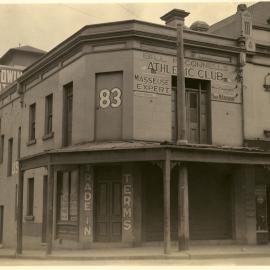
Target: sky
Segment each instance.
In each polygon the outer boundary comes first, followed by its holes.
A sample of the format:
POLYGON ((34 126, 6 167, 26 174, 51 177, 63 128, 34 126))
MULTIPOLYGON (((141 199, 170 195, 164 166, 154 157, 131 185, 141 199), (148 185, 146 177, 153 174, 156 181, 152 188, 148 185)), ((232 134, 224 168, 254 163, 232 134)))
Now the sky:
MULTIPOLYGON (((163 1, 157 0, 148 2, 139 0, 135 1, 102 1, 79 0, 80 4, 75 4, 74 1, 64 0, 55 2, 51 0, 44 1, 40 0, 36 0, 37 5, 28 0, 12 1, 0 0, 0 32, 1 36, 0 43, 0 58, 8 49, 20 46, 29 45, 43 50, 48 51, 77 31, 86 25, 108 22, 132 19, 136 19, 161 24, 165 23, 159 19, 162 15, 174 8, 180 8, 191 13, 186 19, 186 25, 189 26, 196 20, 201 20, 206 22, 210 25, 236 12, 237 6, 240 2, 229 0, 221 2, 214 1, 208 3, 197 0, 196 2, 178 0, 163 1)), ((249 6, 253 2, 244 2, 249 6)))

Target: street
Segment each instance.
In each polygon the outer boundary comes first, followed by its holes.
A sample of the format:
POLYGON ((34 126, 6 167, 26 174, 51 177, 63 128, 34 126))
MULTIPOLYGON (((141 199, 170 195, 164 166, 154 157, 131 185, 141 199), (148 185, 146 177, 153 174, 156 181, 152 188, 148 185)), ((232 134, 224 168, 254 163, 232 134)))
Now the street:
POLYGON ((11 266, 75 266, 86 266, 101 267, 105 266, 105 268, 110 266, 117 267, 118 270, 122 265, 122 267, 131 266, 132 268, 138 266, 138 267, 145 266, 184 266, 235 266, 265 266, 270 265, 270 258, 264 257, 260 257, 256 258, 241 258, 219 259, 212 259, 194 260, 196 259, 188 260, 130 260, 109 260, 111 261, 103 260, 92 260, 78 261, 66 260, 68 261, 60 260, 40 260, 18 259, 0 259, 0 267, 11 266))

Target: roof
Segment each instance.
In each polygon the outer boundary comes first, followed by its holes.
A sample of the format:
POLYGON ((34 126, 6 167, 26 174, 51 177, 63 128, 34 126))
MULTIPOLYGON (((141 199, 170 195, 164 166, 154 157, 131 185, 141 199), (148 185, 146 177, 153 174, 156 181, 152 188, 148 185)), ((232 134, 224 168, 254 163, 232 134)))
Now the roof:
POLYGON ((11 48, 14 50, 23 51, 35 53, 45 54, 47 52, 45 51, 40 49, 27 45, 18 47, 14 48, 11 48))
POLYGON ((251 12, 253 19, 253 24, 256 25, 266 26, 270 27, 270 24, 267 23, 267 21, 270 17, 270 2, 266 1, 264 2, 259 2, 247 8, 251 12))
POLYGON ((17 47, 13 48, 10 48, 0 59, 0 63, 5 61, 5 59, 9 57, 12 54, 17 51, 21 52, 25 52, 33 54, 43 55, 47 52, 42 50, 31 46, 26 45, 24 46, 17 47))
MULTIPOLYGON (((89 152, 119 150, 128 150, 145 149, 164 148, 179 149, 202 150, 219 151, 223 152, 246 153, 255 153, 270 154, 270 151, 256 147, 237 146, 233 146, 201 144, 194 144, 190 143, 186 144, 178 144, 171 142, 164 141, 164 142, 149 141, 131 140, 126 141, 109 141, 91 142, 87 142, 79 144, 75 144, 68 147, 46 150, 37 154, 32 155, 37 156, 42 155, 48 153, 66 153, 85 152, 89 152)), ((33 156, 31 155, 20 158, 22 160, 27 159, 33 156)))
POLYGON ((91 142, 73 145, 65 148, 54 149, 51 151, 56 153, 65 152, 88 151, 116 150, 117 149, 130 149, 153 148, 157 148, 167 146, 179 148, 200 149, 207 149, 224 151, 257 152, 269 152, 261 148, 255 147, 231 146, 216 145, 202 144, 194 144, 190 143, 186 144, 178 144, 165 141, 163 142, 142 141, 132 140, 128 141, 113 141, 95 142, 91 142))
POLYGON ((49 164, 54 165, 70 165, 106 163, 131 162, 154 161, 161 161, 168 158, 172 161, 187 162, 200 162, 213 163, 236 164, 263 165, 270 165, 270 151, 263 150, 253 147, 234 147, 211 145, 189 144, 178 144, 167 142, 159 142, 128 140, 130 141, 117 141, 95 142, 91 142, 74 145, 68 147, 48 150, 20 158, 19 163, 23 171, 35 168, 46 166, 49 164))
MULTIPOLYGON (((267 21, 270 17, 270 4, 269 0, 264 2, 258 2, 246 8, 251 13, 253 22, 253 25, 258 26, 263 26, 269 28, 270 28, 269 22, 268 24, 267 21)), ((233 23, 235 18, 237 14, 236 13, 228 17, 210 26, 210 33, 215 30, 230 24, 231 23, 233 23)))

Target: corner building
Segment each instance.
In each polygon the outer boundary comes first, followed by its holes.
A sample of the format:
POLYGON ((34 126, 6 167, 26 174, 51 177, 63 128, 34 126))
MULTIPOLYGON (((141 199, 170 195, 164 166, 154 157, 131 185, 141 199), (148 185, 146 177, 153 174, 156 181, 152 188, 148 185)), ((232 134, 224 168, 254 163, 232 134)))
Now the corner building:
MULTIPOLYGON (((164 252, 169 254, 171 241, 178 241, 181 249, 187 249, 190 241, 215 241, 219 243, 268 243, 267 199, 266 188, 256 189, 262 180, 268 188, 270 156, 266 149, 244 145, 245 138, 243 101, 245 61, 247 56, 260 54, 259 50, 246 46, 248 37, 234 38, 209 33, 206 25, 200 22, 195 23, 190 29, 184 28, 184 62, 186 127, 187 143, 179 143, 179 112, 180 108, 177 66, 176 24, 183 21, 187 13, 181 10, 174 10, 162 16, 166 26, 133 20, 86 26, 53 49, 26 69, 15 85, 7 90, 9 102, 2 108, 2 133, 4 137, 4 156, 1 173, 10 192, 1 188, 2 208, 14 206, 14 215, 4 210, 2 220, 2 245, 16 247, 19 254, 26 248, 46 248, 48 254, 57 248, 87 248, 144 245, 149 242, 164 242, 164 252), (18 164, 18 170, 12 170, 12 164, 18 164), (10 232, 16 225, 17 235, 10 232)), ((264 61, 269 61, 269 48, 264 48, 264 61)), ((253 104, 246 103, 245 108, 253 104)))

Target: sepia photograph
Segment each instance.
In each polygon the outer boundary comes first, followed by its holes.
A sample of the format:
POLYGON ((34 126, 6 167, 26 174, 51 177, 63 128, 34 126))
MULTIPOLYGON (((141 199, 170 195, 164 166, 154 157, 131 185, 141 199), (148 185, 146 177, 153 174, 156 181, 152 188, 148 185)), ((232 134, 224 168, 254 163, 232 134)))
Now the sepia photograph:
POLYGON ((0 269, 8 267, 94 267, 124 269, 131 267, 139 268, 224 267, 270 266, 270 14, 270 1, 253 2, 221 1, 80 1, 0 1, 0 260, 0 269))

